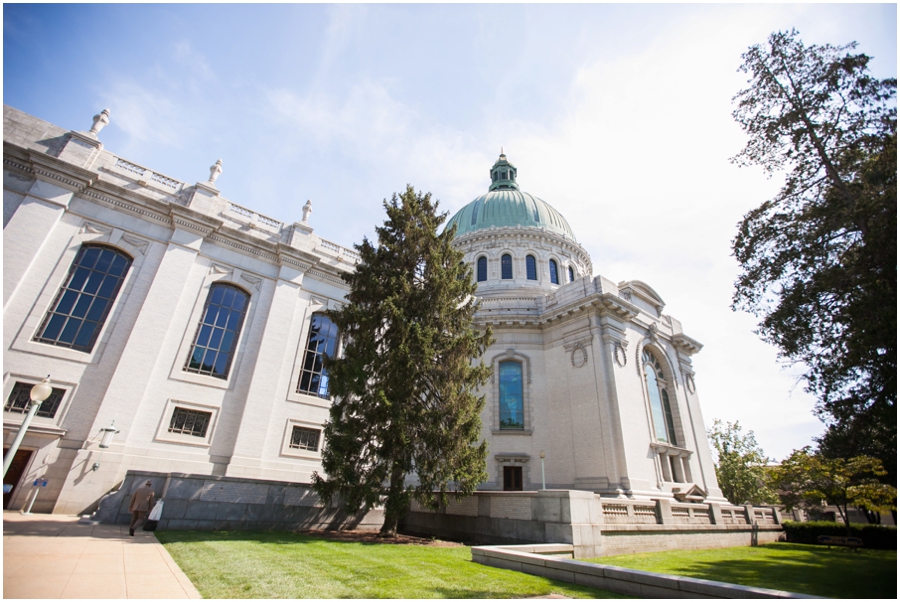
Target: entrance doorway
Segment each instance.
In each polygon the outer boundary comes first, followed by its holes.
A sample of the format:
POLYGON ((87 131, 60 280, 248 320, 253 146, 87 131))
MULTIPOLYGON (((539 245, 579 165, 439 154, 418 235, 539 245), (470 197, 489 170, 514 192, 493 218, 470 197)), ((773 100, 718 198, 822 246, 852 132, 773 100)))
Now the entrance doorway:
MULTIPOLYGON (((28 466, 33 450, 24 450, 17 450, 9 469, 3 479, 4 486, 3 505, 3 509, 7 509, 12 497, 19 485, 21 478, 28 466), (9 485, 11 486, 10 491, 6 491, 9 485)), ((4 458, 6 454, 9 448, 4 448, 4 458)))
POLYGON ((522 476, 523 472, 522 467, 503 467, 503 478, 504 482, 503 491, 523 491, 523 478, 522 476))

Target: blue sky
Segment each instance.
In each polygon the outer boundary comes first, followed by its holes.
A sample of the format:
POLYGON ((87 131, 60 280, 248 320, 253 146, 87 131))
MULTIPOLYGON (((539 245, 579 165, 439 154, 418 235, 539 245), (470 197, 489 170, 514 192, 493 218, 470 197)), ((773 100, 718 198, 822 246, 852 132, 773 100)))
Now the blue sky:
POLYGON ((640 279, 655 287, 688 334, 706 346, 693 360, 705 419, 738 420, 755 434, 767 453, 780 459, 823 430, 797 377, 801 369, 780 367, 774 350, 753 335, 754 318, 728 309, 737 267, 728 245, 743 214, 773 195, 780 184, 757 170, 736 168, 727 161, 743 147, 745 137, 731 117, 731 97, 744 86, 740 54, 775 30, 797 28, 806 43, 859 43, 858 50, 874 57, 870 69, 879 77, 896 76, 896 4, 426 5, 58 5, 4 4, 4 103, 68 129, 87 130, 99 109, 110 108, 111 122, 100 135, 108 151, 187 183, 206 180, 216 158, 225 164, 217 185, 227 199, 282 221, 298 221, 307 198, 313 200, 311 223, 318 235, 347 247, 372 234, 383 218, 381 200, 408 184, 432 192, 451 213, 488 189, 488 171, 502 146, 518 170, 521 187, 549 202, 567 217, 581 243, 593 258, 594 272, 616 281, 640 279))

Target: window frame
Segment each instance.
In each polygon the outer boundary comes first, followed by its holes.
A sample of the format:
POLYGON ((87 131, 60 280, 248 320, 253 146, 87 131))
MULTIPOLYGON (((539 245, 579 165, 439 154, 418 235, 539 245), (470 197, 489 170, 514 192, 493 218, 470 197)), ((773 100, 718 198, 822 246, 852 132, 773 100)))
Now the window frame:
POLYGON ((559 264, 554 258, 550 258, 548 262, 549 276, 549 280, 551 284, 559 285, 559 264))
POLYGON ((85 220, 56 259, 53 266, 46 273, 38 272, 38 277, 44 282, 23 326, 18 332, 11 346, 15 350, 85 364, 97 363, 102 355, 129 299, 136 280, 139 276, 153 242, 135 234, 131 231, 122 231, 106 225, 85 220), (80 248, 87 244, 107 246, 130 255, 133 259, 115 300, 91 352, 84 352, 32 340, 66 278, 80 248))
MULTIPOLYGON (((194 334, 189 345, 187 355, 182 368, 183 372, 200 376, 208 377, 227 382, 231 373, 231 369, 238 352, 238 348, 249 311, 252 295, 247 289, 230 281, 222 279, 211 283, 208 288, 207 295, 200 314, 194 334), (202 335, 204 327, 210 327, 211 332, 207 338, 208 343, 215 335, 219 325, 215 323, 207 324, 205 321, 215 293, 218 288, 224 288, 223 296, 227 294, 228 289, 232 289, 236 292, 243 294, 245 298, 236 327, 233 333, 228 358, 224 367, 224 375, 218 375, 190 367, 194 352, 202 335)), ((216 351, 216 362, 218 362, 218 354, 223 353, 220 346, 216 351)), ((220 341, 229 333, 226 322, 226 327, 220 341)), ((212 347, 199 346, 208 352, 212 347)), ((220 310, 225 306, 219 304, 220 310)))
POLYGON ((198 403, 181 399, 169 398, 164 406, 154 440, 161 443, 183 445, 206 448, 210 446, 216 431, 217 423, 221 407, 198 403), (176 408, 190 411, 203 412, 211 414, 207 426, 205 436, 201 437, 188 434, 169 432, 169 428, 176 408))
POLYGON ((491 387, 491 396, 489 400, 491 411, 490 422, 492 435, 532 435, 532 422, 533 410, 531 366, 531 360, 529 356, 518 352, 513 349, 509 349, 492 357, 489 364, 493 369, 490 379, 491 387), (500 393, 499 362, 513 361, 522 365, 522 394, 523 428, 500 428, 500 393))
POLYGON ((476 282, 486 282, 488 279, 488 258, 483 255, 476 259, 476 282))
POLYGON ((323 423, 316 423, 309 420, 305 420, 290 418, 286 420, 280 451, 280 455, 289 458, 320 461, 325 444, 324 427, 323 423), (314 451, 290 447, 293 431, 295 427, 318 431, 319 435, 318 442, 318 450, 314 451))
POLYGON ((34 343, 56 347, 89 354, 93 352, 131 269, 134 257, 120 249, 104 243, 86 242, 81 244, 70 264, 67 274, 58 287, 56 295, 45 311, 44 317, 31 338, 34 343), (123 258, 125 263, 113 286, 98 318, 87 320, 98 299, 104 298, 99 294, 111 272, 114 262, 119 258, 123 258), (80 345, 76 344, 82 328, 89 322, 96 324, 87 343, 80 345), (59 340, 73 322, 79 320, 72 343, 64 343, 59 340), (109 252, 113 255, 105 272, 99 272, 96 268, 104 252, 109 252), (44 337, 57 317, 63 317, 62 325, 58 328, 55 337, 44 337), (85 262, 87 256, 94 248, 100 252, 88 268, 78 262, 85 262), (88 272, 77 288, 69 288, 81 270, 88 272), (94 281, 94 274, 101 275, 94 292, 87 292, 87 286, 94 281), (85 299, 89 300, 80 317, 75 316, 75 312, 85 299), (64 302, 74 292, 66 312, 59 311, 64 302))
POLYGON ((526 280, 533 281, 538 281, 537 268, 537 261, 534 255, 528 254, 525 259, 526 267, 526 280))
POLYGON ((679 447, 679 434, 676 425, 676 414, 672 409, 672 398, 668 391, 668 382, 664 365, 652 350, 645 347, 641 351, 641 365, 640 370, 644 382, 648 405, 652 439, 653 443, 668 445, 674 447, 679 447), (648 369, 653 372, 654 382, 650 382, 648 375, 648 369), (661 433, 665 433, 666 439, 659 438, 661 433), (658 401, 659 408, 655 407, 658 401), (657 424, 658 419, 661 423, 657 424))
POLYGON ((500 258, 501 270, 501 280, 514 280, 515 275, 514 272, 512 253, 503 253, 500 258))
MULTIPOLYGON (((298 395, 315 397, 328 401, 333 398, 329 395, 327 380, 325 386, 325 395, 321 395, 321 376, 329 377, 322 361, 321 371, 317 372, 306 368, 307 362, 307 357, 310 352, 310 346, 313 334, 313 321, 319 316, 328 321, 334 329, 333 349, 332 354, 336 357, 340 351, 340 334, 335 323, 322 311, 313 311, 307 320, 305 344, 301 349, 302 351, 297 378, 292 385, 292 392, 298 395), (301 390, 301 384, 306 373, 310 373, 310 385, 314 375, 319 377, 319 384, 315 392, 308 389, 301 390)), ((318 349, 312 353, 323 356, 323 360, 326 355, 326 351, 319 352, 318 349)), ((325 344, 326 350, 331 337, 326 335, 325 344)), ((313 365, 315 365, 315 357, 313 357, 313 365)))

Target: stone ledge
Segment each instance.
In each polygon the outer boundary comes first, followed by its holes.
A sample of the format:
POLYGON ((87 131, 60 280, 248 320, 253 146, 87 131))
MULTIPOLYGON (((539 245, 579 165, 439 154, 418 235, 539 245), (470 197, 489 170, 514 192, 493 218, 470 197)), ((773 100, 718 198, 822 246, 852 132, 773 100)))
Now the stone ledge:
POLYGON ((662 533, 671 532, 720 532, 741 531, 783 531, 782 526, 777 524, 755 526, 748 524, 693 524, 687 523, 677 524, 615 524, 603 523, 601 525, 604 535, 608 534, 641 532, 646 533, 658 532, 662 533))
POLYGON ((744 586, 722 582, 654 573, 543 555, 571 550, 572 546, 565 544, 538 544, 534 545, 500 546, 476 546, 471 548, 473 562, 541 576, 552 576, 563 581, 583 584, 613 592, 648 598, 727 598, 731 599, 752 598, 782 599, 817 598, 809 595, 763 588, 744 586), (541 552, 536 553, 525 550, 529 548, 541 552))

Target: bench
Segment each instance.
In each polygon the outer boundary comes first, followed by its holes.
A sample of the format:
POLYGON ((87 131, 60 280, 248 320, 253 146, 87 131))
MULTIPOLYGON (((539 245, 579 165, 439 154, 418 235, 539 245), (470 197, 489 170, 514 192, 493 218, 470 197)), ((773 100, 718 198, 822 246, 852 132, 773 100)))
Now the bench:
POLYGON ((838 546, 849 547, 855 551, 864 545, 861 539, 857 537, 819 535, 817 539, 818 543, 822 545, 827 545, 830 550, 832 545, 838 546))

